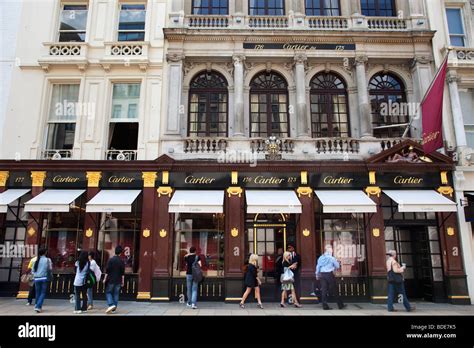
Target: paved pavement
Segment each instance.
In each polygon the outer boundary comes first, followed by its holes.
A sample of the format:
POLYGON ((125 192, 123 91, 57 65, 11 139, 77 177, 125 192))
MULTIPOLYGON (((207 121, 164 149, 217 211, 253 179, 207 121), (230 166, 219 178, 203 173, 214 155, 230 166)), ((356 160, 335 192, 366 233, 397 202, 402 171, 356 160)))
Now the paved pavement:
MULTIPOLYGON (((245 309, 239 308, 238 304, 231 304, 211 302, 204 302, 198 303, 198 309, 194 310, 181 303, 158 303, 144 302, 122 301, 116 313, 111 315, 142 316, 153 315, 160 316, 164 315, 181 316, 245 316, 250 315, 273 316, 319 316, 323 315, 336 316, 344 315, 377 316, 385 315, 416 316, 456 316, 465 315, 474 316, 474 305, 468 306, 429 303, 423 302, 414 303, 416 310, 410 313, 405 312, 402 305, 396 305, 398 312, 388 313, 385 305, 381 305, 366 303, 349 304, 345 310, 322 311, 321 305, 307 304, 299 309, 293 307, 281 308, 278 303, 264 303, 264 310, 257 308, 256 303, 247 303, 245 309)), ((94 301, 94 310, 81 314, 73 314, 74 305, 67 300, 46 299, 42 313, 38 314, 34 313, 34 306, 26 306, 26 300, 19 300, 12 298, 0 298, 0 316, 27 316, 32 315, 36 316, 73 315, 87 316, 92 315, 105 315, 106 301, 94 301)), ((338 307, 333 303, 334 308, 338 307)))

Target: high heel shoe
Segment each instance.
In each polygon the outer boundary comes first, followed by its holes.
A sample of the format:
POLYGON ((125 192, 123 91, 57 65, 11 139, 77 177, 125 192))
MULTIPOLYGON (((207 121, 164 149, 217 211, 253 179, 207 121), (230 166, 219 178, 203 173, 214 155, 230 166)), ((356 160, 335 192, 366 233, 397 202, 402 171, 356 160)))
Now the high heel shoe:
POLYGON ((302 305, 298 303, 299 304, 295 304, 293 305, 297 308, 302 308, 302 305))
POLYGON ((286 308, 288 306, 284 305, 286 304, 280 303, 280 307, 282 308, 286 308))
POLYGON ((264 309, 262 304, 260 303, 257 304, 257 305, 260 309, 264 309))
POLYGON ((241 309, 244 309, 245 307, 246 306, 242 303, 239 304, 239 305, 241 309))

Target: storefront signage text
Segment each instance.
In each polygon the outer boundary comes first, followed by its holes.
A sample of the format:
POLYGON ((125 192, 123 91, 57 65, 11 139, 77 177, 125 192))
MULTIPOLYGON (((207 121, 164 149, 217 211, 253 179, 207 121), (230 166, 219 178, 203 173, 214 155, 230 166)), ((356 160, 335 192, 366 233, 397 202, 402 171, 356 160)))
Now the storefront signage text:
POLYGON ((8 179, 7 184, 8 187, 31 187, 31 179, 30 172, 11 172, 8 179))
POLYGON ((258 50, 275 49, 280 49, 293 51, 294 50, 307 51, 324 50, 347 51, 355 51, 355 44, 319 44, 297 43, 286 43, 282 44, 278 43, 244 43, 244 49, 258 50))
POLYGON ((423 178, 419 178, 411 176, 409 177, 400 176, 396 176, 393 182, 398 185, 411 184, 422 184, 423 182, 423 178))
POLYGON ((368 178, 368 174, 364 173, 318 173, 310 175, 310 179, 311 187, 316 188, 329 188, 333 189, 344 188, 364 188, 369 185, 368 178))
POLYGON ((379 172, 376 174, 377 180, 377 186, 384 188, 437 188, 441 185, 440 174, 435 172, 431 173, 387 173, 379 172))
POLYGON ((190 175, 186 177, 184 181, 187 184, 211 184, 215 182, 217 180, 214 178, 206 177, 204 176, 196 177, 192 175, 190 175))
POLYGON ((80 179, 79 177, 65 176, 57 175, 52 178, 53 183, 76 183, 80 181, 80 179))
POLYGON ((120 177, 116 176, 110 176, 108 180, 109 183, 133 183, 135 180, 135 178, 123 176, 120 177))
POLYGON ((295 188, 299 186, 300 179, 299 178, 299 174, 289 173, 280 174, 270 173, 242 173, 242 175, 239 175, 239 186, 251 188, 251 187, 258 188, 295 188))
POLYGON ((84 172, 47 172, 47 176, 43 185, 47 188, 87 188, 87 180, 84 172))

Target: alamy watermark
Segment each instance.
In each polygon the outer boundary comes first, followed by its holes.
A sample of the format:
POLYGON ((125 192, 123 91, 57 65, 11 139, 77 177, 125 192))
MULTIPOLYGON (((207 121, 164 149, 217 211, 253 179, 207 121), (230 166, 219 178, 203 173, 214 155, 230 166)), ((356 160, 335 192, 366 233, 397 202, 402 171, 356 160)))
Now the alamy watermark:
POLYGON ((30 258, 34 257, 38 255, 38 245, 27 244, 29 245, 10 243, 12 242, 7 242, 4 244, 0 244, 0 258, 30 258))
POLYGON ((386 117, 393 117, 406 116, 415 119, 419 118, 420 103, 412 102, 394 102, 390 100, 380 104, 380 115, 386 117))
POLYGON ((220 152, 217 159, 217 162, 222 164, 226 163, 237 164, 244 164, 248 163, 252 167, 257 167, 257 152, 253 153, 249 151, 233 150, 228 150, 225 152, 220 152))

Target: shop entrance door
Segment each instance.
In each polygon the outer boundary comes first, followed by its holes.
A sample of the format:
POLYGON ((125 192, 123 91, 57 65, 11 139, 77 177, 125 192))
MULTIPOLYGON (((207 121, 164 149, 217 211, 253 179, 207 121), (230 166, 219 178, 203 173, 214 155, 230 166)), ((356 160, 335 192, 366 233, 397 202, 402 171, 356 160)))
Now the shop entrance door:
POLYGON ((288 215, 280 214, 277 216, 267 216, 263 214, 257 214, 254 218, 252 223, 247 224, 247 255, 252 253, 258 255, 259 277, 262 282, 261 289, 262 301, 279 301, 281 294, 280 288, 277 280, 279 276, 276 267, 277 260, 283 253, 286 249, 287 244, 290 242, 294 243, 294 224, 289 219, 288 215))
POLYGON ((395 227, 388 227, 389 231, 388 236, 393 228, 394 245, 398 255, 399 264, 406 263, 407 269, 405 272, 405 285, 408 298, 419 299, 431 302, 435 300, 436 287, 442 286, 443 277, 441 255, 437 227, 433 226, 399 226, 395 227))

